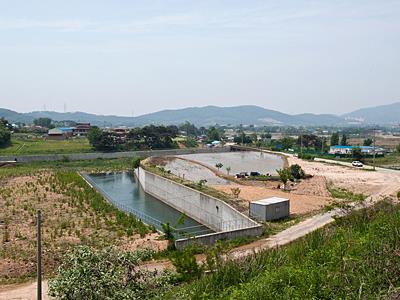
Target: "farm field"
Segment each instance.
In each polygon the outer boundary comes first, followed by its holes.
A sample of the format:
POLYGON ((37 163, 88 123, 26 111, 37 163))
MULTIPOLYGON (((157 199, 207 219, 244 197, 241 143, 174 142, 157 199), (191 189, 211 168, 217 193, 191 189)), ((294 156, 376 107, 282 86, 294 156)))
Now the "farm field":
POLYGON ((90 146, 89 141, 85 138, 76 138, 65 140, 47 140, 41 137, 33 136, 28 136, 25 135, 21 136, 13 136, 11 140, 11 146, 4 148, 0 148, 0 156, 35 155, 39 154, 74 153, 89 152, 93 151, 92 147, 90 146))
POLYGON ((90 171, 100 169, 105 170, 128 169, 130 160, 102 160, 69 162, 21 164, 11 168, 0 168, 0 231, 1 235, 0 254, 0 285, 23 282, 32 279, 35 274, 35 233, 35 219, 36 209, 41 209, 43 222, 42 227, 44 270, 45 276, 51 276, 60 263, 64 254, 77 245, 87 245, 95 249, 101 249, 109 245, 114 245, 121 249, 134 250, 146 243, 146 247, 157 250, 166 248, 166 242, 160 238, 160 234, 156 233, 147 226, 131 216, 119 211, 109 204, 76 173, 75 169, 90 171))

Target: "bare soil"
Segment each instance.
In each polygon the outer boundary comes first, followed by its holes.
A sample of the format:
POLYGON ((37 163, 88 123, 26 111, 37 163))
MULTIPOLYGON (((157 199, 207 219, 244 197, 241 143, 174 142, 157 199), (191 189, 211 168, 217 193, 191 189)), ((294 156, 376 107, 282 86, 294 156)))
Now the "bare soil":
POLYGON ((55 184, 55 176, 50 172, 44 171, 32 176, 23 176, 11 178, 1 182, 0 187, 0 285, 25 281, 34 276, 36 269, 36 258, 35 254, 36 244, 36 210, 40 209, 42 214, 43 267, 45 275, 51 275, 60 262, 63 255, 66 251, 75 245, 82 244, 98 248, 108 245, 115 245, 123 249, 151 248, 155 250, 163 250, 166 246, 166 241, 161 241, 158 233, 149 234, 142 238, 137 234, 129 236, 117 226, 116 217, 112 214, 103 219, 98 216, 88 203, 84 203, 82 207, 75 205, 70 196, 60 193, 55 184))

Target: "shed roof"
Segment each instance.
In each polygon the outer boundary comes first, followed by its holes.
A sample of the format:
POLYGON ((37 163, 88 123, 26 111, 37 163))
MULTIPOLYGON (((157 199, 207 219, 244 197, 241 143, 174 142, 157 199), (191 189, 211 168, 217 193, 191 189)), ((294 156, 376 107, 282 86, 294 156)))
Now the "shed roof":
POLYGON ((289 201, 289 199, 277 197, 272 197, 264 199, 263 199, 251 202, 251 203, 263 205, 266 205, 280 203, 289 201))

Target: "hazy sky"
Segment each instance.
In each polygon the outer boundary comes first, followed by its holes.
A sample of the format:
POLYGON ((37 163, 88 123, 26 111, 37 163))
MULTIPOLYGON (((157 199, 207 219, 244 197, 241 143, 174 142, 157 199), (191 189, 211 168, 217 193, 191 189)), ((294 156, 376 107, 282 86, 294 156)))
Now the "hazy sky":
POLYGON ((100 0, 36 1, 0 0, 0 106, 18 111, 47 110, 63 111, 65 102, 67 111, 84 111, 104 114, 137 115, 162 109, 210 105, 226 106, 253 104, 290 113, 314 112, 319 113, 343 113, 357 108, 400 101, 400 1, 381 0, 309 1, 245 1, 241 0, 155 1, 148 0, 136 1, 100 0))

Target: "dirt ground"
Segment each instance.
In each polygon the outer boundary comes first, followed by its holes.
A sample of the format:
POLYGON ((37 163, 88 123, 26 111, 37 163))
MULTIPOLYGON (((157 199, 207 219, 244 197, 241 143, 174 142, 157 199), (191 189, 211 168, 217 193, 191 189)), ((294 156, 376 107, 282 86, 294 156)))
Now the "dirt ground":
POLYGON ((250 186, 247 181, 246 185, 214 185, 211 187, 232 195, 231 188, 238 187, 242 190, 239 196, 241 205, 247 206, 249 202, 274 196, 286 198, 289 198, 291 202, 291 214, 305 214, 319 210, 323 207, 330 204, 332 199, 326 185, 330 185, 348 190, 358 194, 372 195, 385 191, 386 187, 393 181, 393 176, 400 177, 400 172, 398 175, 393 173, 368 171, 345 166, 325 163, 301 160, 295 157, 288 157, 289 165, 295 164, 299 164, 307 174, 313 175, 313 177, 292 185, 290 192, 284 191, 277 188, 278 182, 269 182, 265 183, 257 182, 253 182, 250 186))
POLYGON ((89 204, 85 203, 81 206, 70 196, 65 195, 60 189, 56 187, 57 183, 54 176, 51 172, 42 172, 32 176, 19 176, 0 182, 0 285, 15 282, 21 282, 33 276, 36 270, 36 258, 35 254, 36 244, 36 210, 40 209, 42 213, 43 267, 46 275, 50 275, 60 262, 63 254, 74 245, 82 244, 100 247, 111 244, 126 250, 133 250, 137 248, 150 248, 156 250, 164 250, 167 245, 166 241, 161 240, 158 233, 147 234, 144 238, 137 234, 129 236, 117 225, 113 214, 108 215, 107 218, 99 218, 89 204))
POLYGON ((257 186, 245 185, 213 185, 212 187, 231 195, 231 188, 238 187, 241 191, 239 196, 241 200, 246 200, 239 202, 247 208, 249 203, 249 202, 275 196, 290 199, 290 213, 296 215, 300 215, 319 210, 330 203, 332 199, 327 191, 324 177, 319 176, 305 180, 298 184, 294 184, 291 191, 287 192, 277 188, 278 183, 270 184, 267 187, 257 184, 257 186))
MULTIPOLYGON (((289 163, 292 164, 299 164, 307 174, 310 174, 316 176, 322 176, 326 178, 327 182, 335 186, 349 190, 355 193, 361 193, 367 195, 375 194, 385 187, 389 183, 392 181, 394 174, 390 173, 368 171, 351 167, 347 167, 340 165, 329 164, 302 160, 295 157, 288 157, 289 163)), ((396 176, 400 176, 400 174, 396 176)))

